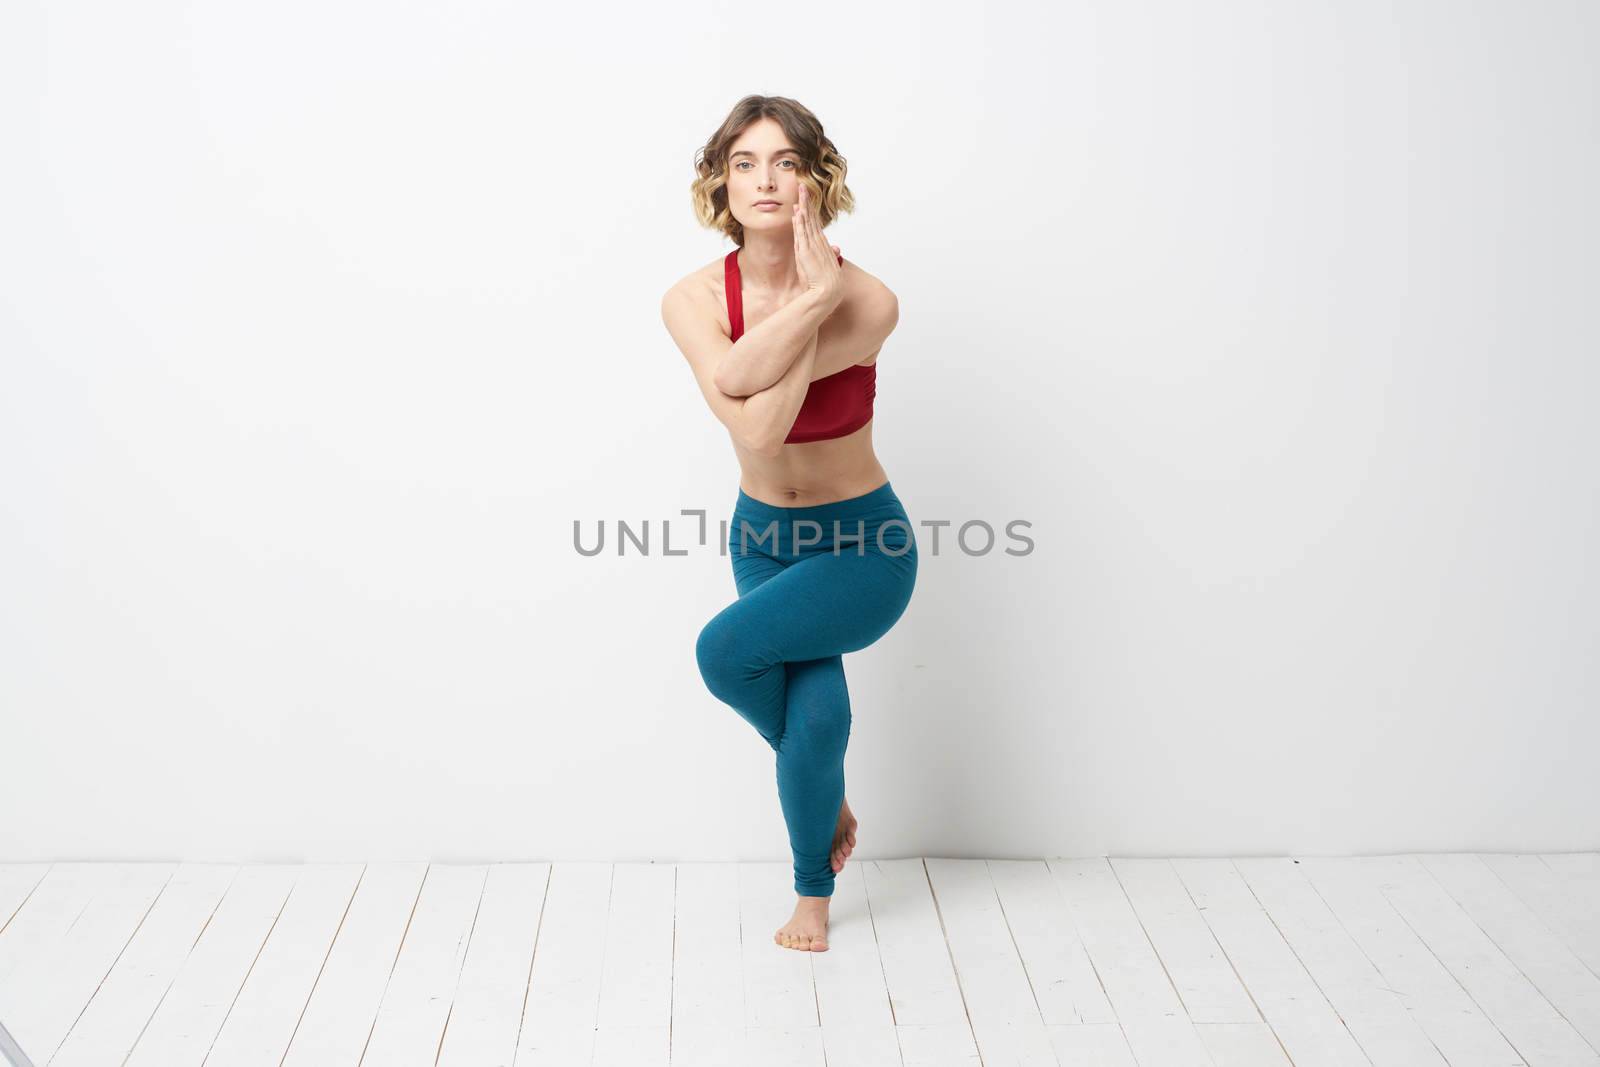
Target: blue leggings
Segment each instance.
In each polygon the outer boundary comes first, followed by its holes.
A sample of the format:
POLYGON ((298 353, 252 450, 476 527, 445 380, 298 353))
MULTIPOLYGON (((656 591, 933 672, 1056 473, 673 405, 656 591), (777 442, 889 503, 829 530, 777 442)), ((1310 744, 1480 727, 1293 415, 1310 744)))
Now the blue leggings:
POLYGON ((775 751, 777 785, 794 863, 794 888, 801 896, 832 896, 835 875, 830 862, 834 833, 845 794, 844 759, 852 717, 841 654, 867 648, 891 628, 910 603, 917 567, 917 548, 909 518, 888 482, 864 495, 822 505, 787 508, 763 503, 739 491, 727 539, 738 596, 701 629, 696 648, 699 669, 710 692, 745 718, 775 751))

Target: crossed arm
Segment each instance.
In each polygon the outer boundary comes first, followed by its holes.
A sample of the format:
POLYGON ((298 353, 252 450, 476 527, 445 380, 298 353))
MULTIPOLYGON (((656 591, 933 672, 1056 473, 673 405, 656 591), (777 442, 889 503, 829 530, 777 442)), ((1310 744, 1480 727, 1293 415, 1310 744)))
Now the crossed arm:
POLYGON ((718 324, 716 302, 691 285, 677 284, 662 297, 661 314, 665 325, 689 363, 707 403, 738 444, 766 457, 780 454, 813 380, 836 373, 877 353, 894 327, 899 313, 896 297, 874 278, 865 296, 840 315, 821 296, 804 293, 731 342, 718 324))
POLYGON ((788 314, 795 304, 821 299, 805 293, 742 335, 721 358, 714 379, 718 388, 729 396, 748 397, 777 383, 814 333, 818 349, 809 381, 835 374, 874 355, 897 325, 898 305, 894 293, 876 279, 865 275, 857 295, 848 301, 840 300, 836 308, 824 308, 821 323, 815 322, 815 307, 804 308, 794 315, 788 314))

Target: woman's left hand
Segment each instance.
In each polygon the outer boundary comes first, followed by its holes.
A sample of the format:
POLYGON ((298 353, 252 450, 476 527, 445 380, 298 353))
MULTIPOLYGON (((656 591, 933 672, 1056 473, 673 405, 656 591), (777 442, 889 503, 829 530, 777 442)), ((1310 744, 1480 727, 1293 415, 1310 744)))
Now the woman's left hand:
POLYGON ((808 291, 818 293, 832 310, 843 298, 843 270, 838 259, 838 248, 827 242, 821 228, 818 217, 813 210, 808 186, 802 181, 799 186, 799 198, 792 217, 797 272, 808 291))

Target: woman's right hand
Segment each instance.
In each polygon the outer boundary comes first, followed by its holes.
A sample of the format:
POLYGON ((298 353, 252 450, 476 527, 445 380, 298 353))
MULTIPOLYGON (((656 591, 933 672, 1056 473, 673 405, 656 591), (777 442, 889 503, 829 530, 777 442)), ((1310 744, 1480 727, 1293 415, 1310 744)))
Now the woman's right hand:
POLYGON ((799 184, 799 198, 792 215, 792 222, 795 246, 794 250, 797 273, 808 291, 817 294, 831 311, 842 301, 844 289, 843 269, 838 260, 837 248, 828 243, 821 229, 817 215, 813 210, 808 186, 802 180, 799 184))

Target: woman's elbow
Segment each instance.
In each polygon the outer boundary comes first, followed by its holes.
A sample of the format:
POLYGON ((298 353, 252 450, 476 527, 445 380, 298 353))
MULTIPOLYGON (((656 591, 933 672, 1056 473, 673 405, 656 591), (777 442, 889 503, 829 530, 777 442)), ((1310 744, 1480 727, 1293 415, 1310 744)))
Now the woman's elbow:
POLYGON ((742 399, 751 395, 751 391, 742 383, 737 380, 725 363, 718 366, 713 376, 713 383, 722 394, 736 399, 742 399))

